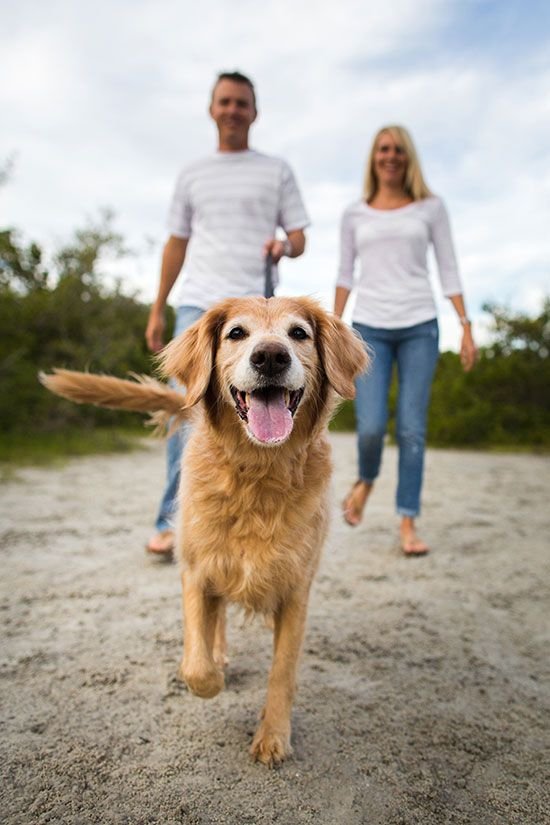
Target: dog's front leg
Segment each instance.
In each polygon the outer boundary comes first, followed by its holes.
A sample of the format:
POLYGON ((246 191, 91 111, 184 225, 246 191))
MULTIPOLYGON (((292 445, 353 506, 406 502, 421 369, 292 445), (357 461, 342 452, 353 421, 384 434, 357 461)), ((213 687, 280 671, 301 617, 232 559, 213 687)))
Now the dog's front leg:
POLYGON ((184 631, 184 649, 180 672, 182 678, 193 693, 203 698, 212 698, 224 688, 224 673, 214 662, 213 653, 214 639, 218 622, 224 620, 222 599, 207 594, 201 581, 197 578, 192 569, 187 569, 182 575, 183 615, 184 631))
POLYGON ((274 642, 274 656, 269 678, 267 697, 262 719, 251 746, 251 753, 254 758, 270 766, 278 763, 293 752, 290 743, 291 725, 291 712, 295 690, 296 672, 304 633, 307 610, 308 592, 301 591, 293 594, 275 614, 274 642))
POLYGON ((225 601, 219 604, 215 628, 213 646, 213 658, 216 665, 223 670, 229 662, 227 655, 226 626, 226 610, 225 601))

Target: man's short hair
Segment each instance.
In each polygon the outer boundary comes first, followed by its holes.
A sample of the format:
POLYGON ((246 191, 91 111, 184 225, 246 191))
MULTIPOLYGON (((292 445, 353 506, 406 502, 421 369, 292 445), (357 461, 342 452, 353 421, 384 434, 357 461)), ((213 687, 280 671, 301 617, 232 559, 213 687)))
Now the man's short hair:
POLYGON ((212 94, 211 98, 213 99, 214 92, 220 82, 224 80, 228 80, 235 83, 240 83, 248 86, 252 94, 254 109, 257 109, 256 100, 256 95, 253 83, 247 76, 237 71, 232 72, 223 72, 219 73, 212 89, 212 94))

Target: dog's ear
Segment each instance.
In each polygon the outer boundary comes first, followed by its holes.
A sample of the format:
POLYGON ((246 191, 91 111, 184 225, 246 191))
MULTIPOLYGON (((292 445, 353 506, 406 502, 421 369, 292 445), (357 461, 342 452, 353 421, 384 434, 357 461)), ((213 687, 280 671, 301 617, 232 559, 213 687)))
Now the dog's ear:
POLYGON ((217 346, 218 330, 224 322, 225 314, 223 308, 215 307, 208 311, 197 321, 184 332, 168 344, 161 352, 158 357, 162 373, 168 377, 174 378, 186 386, 186 391, 183 407, 188 408, 198 403, 205 395, 211 380, 214 365, 217 346))
POLYGON ((370 361, 365 344, 358 334, 336 316, 320 310, 317 314, 316 320, 321 358, 325 373, 332 388, 343 398, 352 400, 355 396, 354 380, 368 368, 370 361))

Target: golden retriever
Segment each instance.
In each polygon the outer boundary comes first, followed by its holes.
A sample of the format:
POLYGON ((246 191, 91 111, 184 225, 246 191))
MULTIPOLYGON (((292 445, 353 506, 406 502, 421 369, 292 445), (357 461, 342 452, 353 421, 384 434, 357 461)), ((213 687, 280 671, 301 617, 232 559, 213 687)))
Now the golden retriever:
POLYGON ((184 644, 180 675, 194 695, 213 698, 224 686, 225 644, 225 602, 237 602, 247 611, 273 617, 274 652, 265 705, 250 751, 255 759, 272 766, 290 754, 291 716, 296 671, 305 628, 309 592, 327 530, 328 515, 327 496, 332 463, 326 431, 338 397, 353 398, 355 378, 366 369, 368 360, 362 341, 343 323, 308 298, 228 299, 206 312, 199 321, 165 347, 160 357, 163 372, 186 386, 185 396, 149 378, 138 382, 59 370, 41 379, 48 389, 77 401, 175 414, 181 419, 198 410, 183 460, 177 547, 182 566, 184 644))

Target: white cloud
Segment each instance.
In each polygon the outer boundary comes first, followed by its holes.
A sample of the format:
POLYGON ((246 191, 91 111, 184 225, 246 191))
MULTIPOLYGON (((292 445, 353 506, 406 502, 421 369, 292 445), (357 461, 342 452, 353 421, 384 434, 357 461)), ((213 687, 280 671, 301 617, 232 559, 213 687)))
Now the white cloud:
MULTIPOLYGON (((2 74, 10 79, 0 90, 4 129, 0 137, 0 162, 16 150, 17 162, 12 183, 0 192, 1 218, 49 247, 101 207, 110 205, 118 215, 118 226, 140 255, 127 263, 127 282, 140 288, 145 299, 153 298, 168 201, 179 166, 213 148, 216 134, 206 114, 209 89, 218 70, 239 68, 254 77, 259 93, 260 117, 253 133, 253 146, 289 158, 301 183, 312 218, 307 255, 282 267, 284 289, 319 294, 329 306, 338 257, 338 226, 342 209, 360 193, 364 162, 373 133, 383 122, 402 122, 409 126, 418 144, 428 180, 448 204, 471 310, 479 319, 483 300, 502 300, 534 312, 539 295, 548 290, 550 250, 547 227, 550 196, 550 49, 542 34, 515 66, 498 59, 498 42, 476 50, 468 38, 451 49, 446 38, 458 16, 472 13, 472 6, 438 0, 400 0, 384 5, 345 0, 338 4, 273 0, 261 4, 248 0, 205 0, 201 4, 124 0, 115 4, 100 0, 93 5, 25 0, 2 13, 10 38, 3 43, 2 74), (152 237, 157 245, 151 252, 144 239, 152 237)), ((457 328, 448 306, 440 301, 444 346, 456 346, 457 328)))

